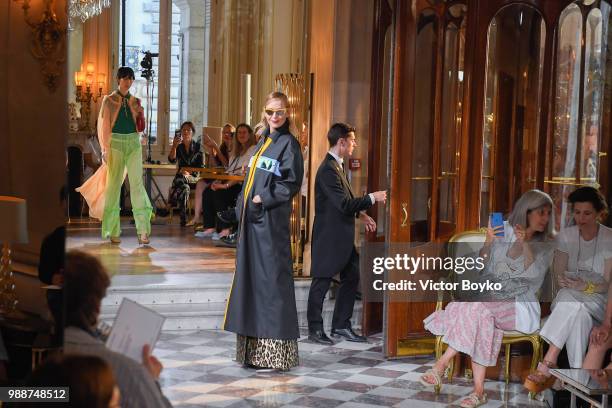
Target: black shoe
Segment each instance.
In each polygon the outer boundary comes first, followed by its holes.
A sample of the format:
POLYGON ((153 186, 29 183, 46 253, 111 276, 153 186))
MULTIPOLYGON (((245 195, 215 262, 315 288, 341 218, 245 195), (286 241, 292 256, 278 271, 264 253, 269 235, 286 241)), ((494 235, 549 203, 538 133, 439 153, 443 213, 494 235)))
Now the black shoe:
POLYGON ((315 330, 309 331, 308 340, 309 340, 315 343, 332 346, 334 343, 326 334, 323 329, 318 329, 320 330, 315 330))
POLYGON ((221 237, 218 241, 216 241, 214 245, 218 247, 223 247, 236 248, 237 244, 237 233, 233 233, 225 237, 221 237))
POLYGON ((222 211, 218 211, 217 214, 217 218, 224 223, 232 225, 233 224, 237 224, 238 222, 236 215, 235 206, 234 208, 230 208, 222 211))
POLYGON ((367 338, 364 336, 357 335, 352 329, 353 328, 347 328, 343 329, 332 329, 330 334, 334 337, 341 337, 348 341, 356 342, 360 342, 364 343, 367 342, 367 338))

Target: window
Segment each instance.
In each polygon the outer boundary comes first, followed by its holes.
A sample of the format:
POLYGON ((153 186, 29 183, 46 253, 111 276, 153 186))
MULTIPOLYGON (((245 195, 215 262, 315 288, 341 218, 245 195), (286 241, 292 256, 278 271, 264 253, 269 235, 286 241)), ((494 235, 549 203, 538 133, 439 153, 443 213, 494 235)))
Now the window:
POLYGON ((585 2, 581 8, 576 1, 563 11, 559 21, 554 108, 554 124, 545 183, 555 203, 557 229, 568 225, 572 217, 566 198, 577 186, 587 185, 599 186, 599 162, 602 138, 607 123, 604 112, 610 112, 610 98, 604 98, 607 89, 605 78, 612 69, 611 58, 606 52, 610 45, 610 2, 603 0, 598 8, 594 2, 585 2))
MULTIPOLYGON (((156 146, 158 138, 166 140, 166 135, 158 133, 158 89, 163 86, 169 86, 169 134, 173 136, 180 123, 180 108, 181 56, 180 9, 172 3, 171 30, 171 50, 162 50, 162 52, 170 52, 170 84, 159 84, 159 57, 155 56, 151 58, 152 66, 149 73, 141 65, 146 51, 154 55, 159 55, 160 21, 167 21, 161 14, 160 0, 127 0, 120 5, 126 9, 121 11, 120 16, 119 55, 118 66, 125 60, 125 65, 131 67, 136 72, 136 80, 132 88, 131 92, 140 99, 147 115, 147 129, 150 129, 151 144, 156 146), (121 19, 124 12, 126 17, 125 27, 121 19), (125 45, 121 42, 125 37, 125 45)), ((171 136, 168 141, 172 142, 171 136)))

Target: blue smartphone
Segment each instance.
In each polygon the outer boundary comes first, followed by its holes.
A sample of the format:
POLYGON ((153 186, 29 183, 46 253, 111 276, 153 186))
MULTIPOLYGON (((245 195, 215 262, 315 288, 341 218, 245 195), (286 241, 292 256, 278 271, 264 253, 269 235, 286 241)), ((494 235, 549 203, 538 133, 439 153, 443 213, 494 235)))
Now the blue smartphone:
POLYGON ((496 212, 490 214, 491 222, 491 227, 495 230, 500 227, 502 227, 501 230, 496 232, 495 236, 499 237, 503 237, 504 236, 503 223, 503 218, 502 213, 496 212))

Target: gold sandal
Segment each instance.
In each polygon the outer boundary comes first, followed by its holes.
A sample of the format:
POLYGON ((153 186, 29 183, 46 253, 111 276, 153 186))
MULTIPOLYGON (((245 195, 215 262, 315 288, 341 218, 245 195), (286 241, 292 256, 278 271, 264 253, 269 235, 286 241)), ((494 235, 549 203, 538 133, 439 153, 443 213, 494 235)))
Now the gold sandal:
POLYGON ((432 369, 428 369, 424 374, 420 376, 419 381, 423 386, 428 387, 433 387, 436 394, 440 393, 442 385, 442 374, 444 373, 439 373, 432 369), (427 375, 435 381, 433 382, 427 381, 427 375))
POLYGON ((475 393, 471 393, 465 398, 460 402, 460 407, 465 408, 475 408, 485 404, 488 402, 487 396, 488 395, 484 394, 481 396, 479 396, 475 393))
POLYGON ((147 245, 151 243, 147 234, 143 234, 137 236, 139 244, 142 245, 147 245))

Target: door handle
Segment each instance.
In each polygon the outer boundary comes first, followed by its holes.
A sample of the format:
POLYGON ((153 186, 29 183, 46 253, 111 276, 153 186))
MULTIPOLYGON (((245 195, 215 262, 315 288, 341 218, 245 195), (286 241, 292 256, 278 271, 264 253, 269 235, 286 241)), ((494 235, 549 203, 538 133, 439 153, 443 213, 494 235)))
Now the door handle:
POLYGON ((401 223, 401 227, 405 227, 407 226, 408 214, 407 207, 407 203, 403 202, 402 205, 403 218, 401 223))

